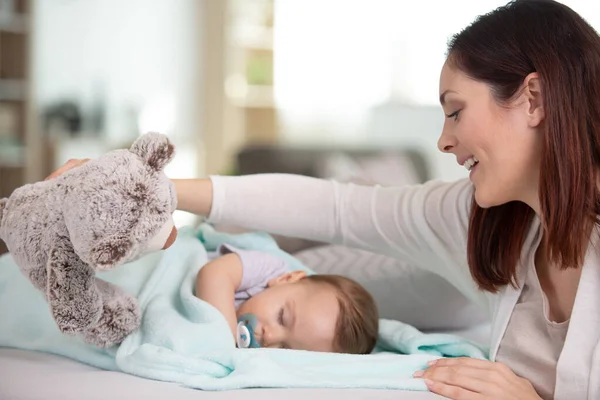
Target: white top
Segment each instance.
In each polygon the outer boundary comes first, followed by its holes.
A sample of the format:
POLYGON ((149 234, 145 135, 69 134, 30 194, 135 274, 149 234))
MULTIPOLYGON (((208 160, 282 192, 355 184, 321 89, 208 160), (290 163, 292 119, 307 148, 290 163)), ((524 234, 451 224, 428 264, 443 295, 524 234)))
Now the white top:
POLYGON ((533 385, 537 392, 543 399, 548 400, 553 399, 556 377, 556 367, 566 337, 570 319, 560 323, 549 321, 548 302, 542 289, 535 269, 532 264, 528 269, 524 285, 519 299, 513 310, 508 326, 499 347, 496 360, 509 365, 515 374, 527 378, 533 385))
MULTIPOLYGON (((213 177, 213 203, 209 221, 241 225, 253 229, 292 236, 343 244, 398 258, 436 273, 448 280, 467 297, 488 311, 492 320, 490 358, 495 361, 500 343, 520 295, 527 270, 533 266, 535 251, 540 242, 539 222, 536 218, 525 241, 520 264, 517 268, 519 289, 507 285, 496 294, 480 291, 470 276, 466 252, 469 215, 473 191, 472 185, 468 179, 450 183, 434 181, 421 185, 385 188, 378 186, 370 187, 339 183, 300 176, 268 174, 239 177, 213 177)), ((594 246, 590 246, 585 260, 571 317, 569 330, 556 369, 555 399, 600 399, 600 258, 594 246)), ((512 367, 512 360, 506 359, 507 366, 512 367)))

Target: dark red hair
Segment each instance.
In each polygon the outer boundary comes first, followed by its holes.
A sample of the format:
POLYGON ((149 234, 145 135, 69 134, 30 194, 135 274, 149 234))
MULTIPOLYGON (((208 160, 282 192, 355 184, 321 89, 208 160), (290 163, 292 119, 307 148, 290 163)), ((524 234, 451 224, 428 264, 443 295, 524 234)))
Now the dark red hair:
MULTIPOLYGON (((451 39, 448 50, 448 62, 475 80, 486 83, 499 104, 508 104, 517 94, 528 74, 537 72, 540 79, 545 116, 541 129, 544 136, 540 169, 539 196, 548 262, 564 268, 576 268, 582 265, 592 229, 600 213, 600 197, 597 187, 597 170, 600 165, 600 38, 593 28, 576 13, 565 5, 549 0, 517 0, 477 18, 472 24, 451 39)), ((473 200, 468 237, 468 261, 472 275, 481 289, 494 292, 501 286, 516 283, 516 271, 525 238, 532 222, 533 210, 523 203, 514 202, 486 209, 481 208, 473 200)))

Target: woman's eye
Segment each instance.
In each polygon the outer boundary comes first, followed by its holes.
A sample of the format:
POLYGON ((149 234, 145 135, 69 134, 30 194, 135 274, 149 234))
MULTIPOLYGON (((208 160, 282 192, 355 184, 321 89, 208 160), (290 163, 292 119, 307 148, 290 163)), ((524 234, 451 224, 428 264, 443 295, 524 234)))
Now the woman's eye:
POLYGON ((447 114, 446 117, 448 118, 452 118, 456 121, 458 118, 459 114, 461 110, 458 110, 450 114, 447 114))
POLYGON ((283 326, 284 324, 284 318, 283 320, 284 314, 284 310, 283 307, 280 311, 278 316, 278 320, 279 324, 283 326))

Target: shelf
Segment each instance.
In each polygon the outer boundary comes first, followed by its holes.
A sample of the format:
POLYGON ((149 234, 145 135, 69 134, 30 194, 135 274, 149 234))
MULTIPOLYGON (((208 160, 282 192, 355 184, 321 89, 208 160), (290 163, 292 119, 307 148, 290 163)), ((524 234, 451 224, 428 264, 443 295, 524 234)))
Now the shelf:
POLYGON ((226 93, 228 97, 235 106, 246 108, 275 108, 275 104, 273 86, 263 85, 247 85, 242 77, 237 76, 233 76, 226 81, 226 93))
POLYGON ((25 153, 25 149, 23 145, 17 144, 11 142, 5 143, 0 137, 0 168, 20 168, 26 166, 25 153))
MULTIPOLYGON (((33 21, 31 12, 33 0, 0 0, 0 198, 8 196, 17 188, 29 182, 33 182, 44 178, 39 170, 44 157, 42 152, 43 140, 33 133, 32 128, 35 124, 30 107, 29 79, 30 61, 29 55, 31 34, 33 21)), ((0 254, 7 249, 0 243, 0 254)))
POLYGON ((275 106, 274 95, 272 86, 260 86, 256 85, 254 86, 248 86, 247 94, 244 98, 240 99, 239 104, 240 105, 247 108, 274 108, 275 106))
POLYGON ((27 33, 29 24, 29 19, 26 15, 18 14, 14 14, 0 13, 0 31, 4 31, 14 33, 18 33, 22 34, 27 33))
POLYGON ((232 36, 232 40, 235 45, 242 48, 272 51, 273 49, 273 30, 274 29, 260 26, 242 26, 233 30, 232 36))
POLYGON ((27 86, 25 82, 21 80, 11 79, 0 79, 0 101, 22 101, 26 99, 27 95, 27 86))

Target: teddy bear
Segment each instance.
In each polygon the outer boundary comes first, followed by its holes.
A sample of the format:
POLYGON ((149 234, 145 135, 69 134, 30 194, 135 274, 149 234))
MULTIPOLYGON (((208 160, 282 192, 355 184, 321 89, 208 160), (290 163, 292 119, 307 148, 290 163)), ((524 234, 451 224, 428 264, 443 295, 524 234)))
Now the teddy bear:
POLYGON ((48 304, 52 316, 61 332, 81 337, 85 342, 100 347, 109 347, 119 343, 139 326, 141 317, 138 303, 134 297, 118 287, 95 276, 95 272, 106 271, 139 258, 145 254, 167 248, 175 241, 177 234, 172 215, 176 208, 177 200, 174 187, 163 171, 174 155, 174 147, 165 135, 148 132, 136 139, 129 149, 114 150, 69 171, 54 179, 25 185, 15 190, 8 198, 0 199, 0 235, 22 272, 43 295, 48 304))

